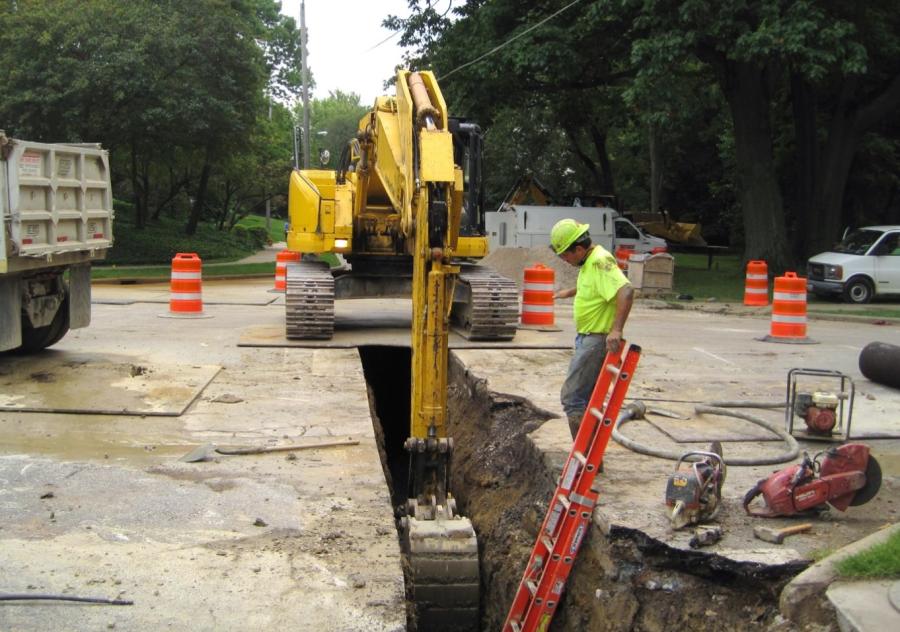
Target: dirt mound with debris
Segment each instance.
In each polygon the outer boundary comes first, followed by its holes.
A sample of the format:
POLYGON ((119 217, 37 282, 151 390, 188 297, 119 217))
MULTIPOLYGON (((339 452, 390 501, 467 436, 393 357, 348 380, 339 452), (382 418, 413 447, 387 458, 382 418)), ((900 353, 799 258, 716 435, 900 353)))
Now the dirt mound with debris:
POLYGON ((535 246, 530 248, 518 247, 504 247, 493 250, 482 260, 481 264, 490 267, 502 275, 515 281, 520 288, 522 287, 524 270, 538 263, 555 270, 555 288, 568 288, 575 287, 578 272, 577 268, 566 263, 556 256, 548 246, 535 246))

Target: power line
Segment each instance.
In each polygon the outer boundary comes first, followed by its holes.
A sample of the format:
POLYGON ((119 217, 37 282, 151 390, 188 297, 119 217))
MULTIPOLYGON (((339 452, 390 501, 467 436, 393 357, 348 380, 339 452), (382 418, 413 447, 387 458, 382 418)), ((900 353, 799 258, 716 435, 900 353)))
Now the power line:
POLYGON ((437 79, 441 81, 458 71, 477 63, 500 50, 519 38, 529 33, 580 2, 582 0, 573 0, 572 2, 524 31, 515 35, 486 53, 471 61, 465 63, 457 67, 437 79))

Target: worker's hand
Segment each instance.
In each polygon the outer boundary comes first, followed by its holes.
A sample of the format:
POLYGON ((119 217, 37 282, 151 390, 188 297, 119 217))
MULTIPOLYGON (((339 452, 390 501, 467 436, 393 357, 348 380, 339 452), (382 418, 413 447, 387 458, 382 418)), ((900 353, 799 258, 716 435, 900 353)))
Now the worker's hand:
POLYGON ((613 329, 607 334, 606 343, 608 353, 618 353, 621 349, 624 342, 623 337, 623 333, 621 330, 613 329))

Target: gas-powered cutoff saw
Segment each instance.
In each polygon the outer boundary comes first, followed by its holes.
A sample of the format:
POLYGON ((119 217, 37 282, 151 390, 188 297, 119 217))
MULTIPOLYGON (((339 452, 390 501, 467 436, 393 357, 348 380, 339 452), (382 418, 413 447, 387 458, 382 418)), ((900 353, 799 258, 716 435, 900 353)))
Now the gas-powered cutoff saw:
POLYGON ((801 463, 774 473, 767 478, 761 480, 744 496, 743 505, 748 514, 766 517, 789 516, 808 511, 824 509, 827 504, 843 512, 850 506, 862 505, 872 499, 880 488, 882 476, 880 465, 870 454, 869 447, 863 444, 851 443, 831 448, 818 454, 812 460, 806 452, 801 463), (762 495, 762 506, 753 500, 762 495))

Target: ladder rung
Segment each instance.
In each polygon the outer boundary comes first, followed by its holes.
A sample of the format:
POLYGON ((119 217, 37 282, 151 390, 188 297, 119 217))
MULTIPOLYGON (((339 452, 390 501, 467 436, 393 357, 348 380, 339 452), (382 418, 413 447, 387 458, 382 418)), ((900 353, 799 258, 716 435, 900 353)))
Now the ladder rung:
POLYGON ((587 464, 587 460, 584 454, 579 451, 574 451, 571 456, 578 461, 579 461, 583 468, 587 464))
POLYGON ((607 367, 607 371, 611 373, 612 375, 617 376, 618 376, 620 372, 620 368, 617 366, 612 364, 608 364, 607 367))
POLYGON ((553 540, 548 536, 545 535, 541 537, 541 541, 550 554, 552 552, 555 545, 553 540))
POLYGON ((510 628, 511 628, 513 632, 522 632, 522 629, 520 625, 517 621, 510 621, 510 628))
POLYGON ((566 510, 568 511, 571 505, 571 503, 569 499, 564 495, 560 493, 557 497, 557 498, 566 510))
POLYGON ((531 580, 526 580, 526 586, 533 597, 536 595, 537 591, 537 585, 531 580))

